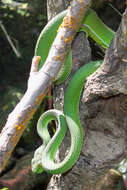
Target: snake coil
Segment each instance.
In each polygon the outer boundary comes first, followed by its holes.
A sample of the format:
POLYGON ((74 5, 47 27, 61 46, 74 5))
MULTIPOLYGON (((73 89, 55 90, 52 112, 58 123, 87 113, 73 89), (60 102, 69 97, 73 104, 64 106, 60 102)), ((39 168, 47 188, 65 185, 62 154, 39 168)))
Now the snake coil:
MULTIPOLYGON (((78 158, 81 151, 83 140, 83 129, 80 123, 79 114, 79 107, 80 95, 85 81, 87 77, 97 70, 97 68, 101 65, 102 61, 94 61, 86 64, 77 71, 70 81, 65 93, 64 102, 64 114, 60 111, 56 110, 50 110, 44 113, 40 118, 37 124, 37 130, 39 135, 43 141, 43 145, 40 146, 35 152, 34 157, 32 160, 32 171, 34 172, 41 173, 42 171, 46 171, 50 173, 55 174, 63 173, 67 171, 74 165, 78 158), (71 138, 71 146, 68 155, 64 159, 64 160, 58 163, 55 162, 55 155, 57 150, 62 142, 67 130, 67 125, 70 132, 71 138), (56 132, 51 139, 48 130, 48 123, 52 120, 57 121, 58 125, 56 132)), ((107 27, 98 17, 96 13, 91 9, 89 9, 84 17, 82 27, 81 25, 80 31, 84 31, 89 36, 93 39, 104 48, 108 48, 110 42, 114 36, 114 32, 107 27)), ((56 31, 61 23, 63 18, 66 14, 66 10, 58 15, 49 22, 48 23, 39 36, 35 50, 35 55, 42 56, 40 64, 40 69, 45 61, 48 55, 48 53, 56 35, 56 31)), ((71 68, 71 50, 70 50, 67 57, 59 79, 57 79, 58 84, 59 83, 63 82, 68 76, 70 72, 71 68)))

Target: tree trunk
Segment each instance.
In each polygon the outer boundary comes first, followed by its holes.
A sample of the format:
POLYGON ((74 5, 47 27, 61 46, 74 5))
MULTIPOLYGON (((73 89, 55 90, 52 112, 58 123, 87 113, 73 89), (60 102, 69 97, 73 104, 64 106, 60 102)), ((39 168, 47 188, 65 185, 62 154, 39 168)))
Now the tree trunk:
MULTIPOLYGON (((127 133, 126 126, 127 122, 126 115, 127 107, 126 103, 127 91, 127 87, 126 83, 127 77, 127 56, 126 52, 127 48, 126 29, 127 25, 126 20, 127 14, 127 10, 126 10, 122 19, 122 23, 119 28, 105 56, 104 61, 101 67, 92 75, 88 79, 85 85, 83 95, 81 99, 80 110, 80 116, 82 125, 84 129, 84 142, 81 154, 79 159, 73 168, 68 172, 64 175, 53 175, 53 176, 46 190, 96 190, 112 190, 116 189, 117 184, 121 176, 114 170, 109 170, 113 168, 118 165, 121 160, 126 156, 126 139, 127 133)), ((73 55, 73 64, 72 73, 68 80, 63 84, 54 88, 54 108, 63 110, 63 100, 64 94, 67 84, 73 73, 75 71, 82 65, 88 62, 91 58, 91 52, 88 40, 85 37, 83 33, 79 33, 76 37, 73 43, 72 49, 73 55)), ((61 148, 60 152, 62 152, 60 156, 62 158, 64 158, 64 153, 70 144, 70 138, 69 133, 65 139, 61 148)), ((63 2, 62 0, 59 0, 59 4, 63 2)))

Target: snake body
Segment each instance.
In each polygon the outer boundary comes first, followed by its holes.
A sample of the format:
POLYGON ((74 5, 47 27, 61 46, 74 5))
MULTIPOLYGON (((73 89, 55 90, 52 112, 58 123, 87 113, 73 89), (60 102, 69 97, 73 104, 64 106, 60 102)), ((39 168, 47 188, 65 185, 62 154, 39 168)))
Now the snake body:
MULTIPOLYGON (((63 173, 67 171, 74 165, 78 158, 81 151, 83 140, 83 130, 80 121, 78 111, 80 96, 83 86, 85 79, 95 71, 100 65, 102 61, 95 61, 85 65, 78 70, 74 75, 69 83, 68 87, 67 87, 64 99, 64 114, 60 111, 56 110, 50 110, 42 114, 37 124, 37 130, 39 135, 43 141, 43 145, 40 146, 35 152, 34 157, 32 160, 32 171, 34 172, 41 173, 42 171, 46 171, 50 173, 55 174, 63 173), (67 125, 70 131, 71 139, 71 146, 69 152, 62 162, 56 163, 55 160, 55 155, 57 150, 62 142, 67 130, 67 125), (51 139, 48 130, 48 123, 52 120, 57 121, 58 125, 56 132, 51 139)), ((108 48, 110 42, 114 35, 114 32, 113 32, 103 24, 96 14, 92 9, 89 9, 84 18, 82 26, 80 31, 84 31, 98 43, 105 48, 108 48), (101 35, 104 33, 106 36, 101 35)), ((62 21, 62 20, 66 13, 66 10, 58 15, 52 20, 49 22, 41 33, 36 45, 35 54, 42 57, 40 64, 41 68, 45 61, 52 43, 56 35, 57 30, 62 21)), ((66 79, 70 72, 70 68, 71 58, 71 50, 70 50, 66 59, 67 65, 69 72, 66 71, 66 63, 62 73, 62 79, 60 76, 60 81, 59 83, 66 79)))
MULTIPOLYGON (((82 24, 79 31, 81 31, 85 32, 87 36, 89 36, 100 45, 104 48, 107 49, 109 46, 110 42, 114 36, 114 32, 104 24, 93 9, 88 9, 83 19, 82 24)), ((67 12, 67 10, 64 11, 56 16, 50 21, 49 21, 40 34, 39 39, 38 37, 37 43, 35 49, 35 55, 37 56, 41 56, 41 59, 39 64, 39 68, 41 68, 44 64, 48 55, 50 48, 57 34, 57 31, 61 23, 67 12)), ((70 49, 66 58, 65 63, 62 68, 58 77, 58 80, 55 81, 56 84, 59 84, 63 82, 67 78, 70 73, 71 69, 71 65, 70 63, 72 62, 71 49, 70 49)))

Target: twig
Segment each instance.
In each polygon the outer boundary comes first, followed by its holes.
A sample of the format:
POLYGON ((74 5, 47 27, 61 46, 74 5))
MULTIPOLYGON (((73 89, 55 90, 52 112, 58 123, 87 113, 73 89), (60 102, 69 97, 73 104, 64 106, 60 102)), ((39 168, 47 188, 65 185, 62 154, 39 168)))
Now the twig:
POLYGON ((5 28, 3 24, 2 25, 2 21, 0 21, 0 26, 6 37, 9 43, 17 57, 20 58, 21 56, 20 52, 18 52, 12 41, 5 28))
POLYGON ((110 2, 109 5, 113 10, 115 10, 122 18, 122 15, 119 10, 114 7, 110 2))

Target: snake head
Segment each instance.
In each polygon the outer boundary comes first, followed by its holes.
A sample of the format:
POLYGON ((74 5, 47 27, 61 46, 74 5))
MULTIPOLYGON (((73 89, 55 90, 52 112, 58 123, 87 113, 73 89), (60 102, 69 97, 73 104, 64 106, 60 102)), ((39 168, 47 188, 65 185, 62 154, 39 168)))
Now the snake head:
POLYGON ((43 169, 41 163, 37 163, 39 162, 37 161, 33 158, 31 163, 32 165, 32 172, 35 173, 39 174, 43 172, 43 169))
POLYGON ((38 173, 39 174, 43 172, 45 170, 43 170, 41 162, 42 158, 42 154, 43 150, 42 152, 43 146, 41 146, 35 151, 34 156, 34 157, 31 162, 32 172, 34 173, 38 173))

